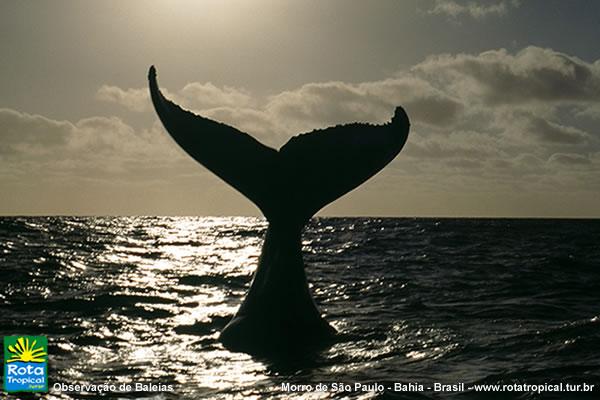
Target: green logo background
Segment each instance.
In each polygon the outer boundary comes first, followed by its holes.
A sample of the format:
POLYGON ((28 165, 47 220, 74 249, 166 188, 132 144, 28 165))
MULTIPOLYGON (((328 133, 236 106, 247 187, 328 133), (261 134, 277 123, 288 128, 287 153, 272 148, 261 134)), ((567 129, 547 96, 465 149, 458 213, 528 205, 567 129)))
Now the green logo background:
MULTIPOLYGON (((47 378, 48 374, 47 368, 48 356, 48 349, 47 338, 43 336, 4 336, 4 376, 3 389, 7 392, 48 392, 48 382, 47 378), (29 366, 36 367, 43 367, 44 371, 43 380, 44 384, 18 384, 9 382, 9 365, 13 365, 21 368, 29 366), (20 359, 9 362, 9 360, 14 360, 15 353, 9 350, 9 346, 16 350, 18 355, 29 352, 28 362, 20 359), (44 353, 44 355, 36 356, 31 360, 31 355, 39 354, 44 353), (22 339, 23 345, 19 343, 19 339, 22 339), (29 345, 27 348, 27 341, 29 345)), ((31 375, 19 375, 18 378, 26 378, 31 375)))

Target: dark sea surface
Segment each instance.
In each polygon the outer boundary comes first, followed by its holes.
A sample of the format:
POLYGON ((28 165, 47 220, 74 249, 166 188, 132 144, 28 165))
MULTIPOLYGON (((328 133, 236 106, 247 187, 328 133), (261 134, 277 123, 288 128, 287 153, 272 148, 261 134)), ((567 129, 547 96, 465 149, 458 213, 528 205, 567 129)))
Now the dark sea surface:
POLYGON ((329 322, 351 338, 301 360, 270 362, 225 350, 217 340, 219 332, 237 309, 250 282, 268 224, 262 219, 242 217, 0 217, 0 335, 47 335, 49 342, 49 399, 83 399, 104 397, 96 393, 62 393, 51 388, 55 383, 114 384, 140 382, 173 386, 174 392, 109 393, 106 398, 189 399, 210 398, 349 398, 448 399, 561 399, 600 398, 599 393, 540 393, 524 392, 480 393, 468 388, 478 384, 600 384, 600 220, 313 218, 303 236, 306 269, 313 296, 329 322), (394 383, 466 383, 466 391, 443 393, 426 390, 422 392, 283 392, 281 383, 308 384, 333 383, 378 383, 393 389, 394 383))

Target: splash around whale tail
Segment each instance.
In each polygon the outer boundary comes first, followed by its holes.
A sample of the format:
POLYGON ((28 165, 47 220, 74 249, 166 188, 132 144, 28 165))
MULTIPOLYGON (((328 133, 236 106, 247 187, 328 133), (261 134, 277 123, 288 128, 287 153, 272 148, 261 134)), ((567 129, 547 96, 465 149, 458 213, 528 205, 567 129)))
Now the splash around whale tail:
POLYGON ((256 204, 270 222, 285 220, 302 226, 318 211, 324 206, 352 190, 367 180, 395 158, 406 142, 410 125, 407 115, 401 107, 397 107, 391 121, 382 125, 355 123, 316 130, 293 137, 278 151, 261 143, 249 135, 233 127, 208 119, 185 110, 163 96, 157 84, 155 67, 149 69, 149 83, 152 102, 161 121, 174 140, 192 157, 256 204))

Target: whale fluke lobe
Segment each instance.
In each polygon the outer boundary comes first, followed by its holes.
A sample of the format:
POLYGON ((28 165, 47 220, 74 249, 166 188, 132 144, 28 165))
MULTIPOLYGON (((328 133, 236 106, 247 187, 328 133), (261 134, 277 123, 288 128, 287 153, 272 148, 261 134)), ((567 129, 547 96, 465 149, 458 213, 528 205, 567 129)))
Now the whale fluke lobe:
POLYGON ((229 126, 194 114, 181 108, 163 96, 157 85, 155 68, 151 67, 149 73, 150 92, 152 101, 160 120, 174 140, 192 157, 252 201, 265 213, 273 202, 272 195, 272 183, 268 178, 277 164, 278 155, 277 151, 262 144, 249 135, 229 126))
POLYGON ((261 355, 277 355, 293 353, 331 341, 337 333, 321 316, 310 294, 304 270, 301 248, 301 230, 309 219, 323 207, 357 187, 379 171, 395 158, 406 142, 410 126, 407 114, 401 107, 397 107, 391 121, 382 125, 355 123, 316 130, 291 138, 279 151, 264 145, 249 135, 235 128, 186 111, 162 95, 157 83, 155 69, 151 66, 148 77, 152 102, 163 125, 176 142, 192 157, 256 204, 269 222, 269 226, 256 272, 246 297, 235 316, 221 333, 220 340, 228 349, 261 355))
POLYGON ((306 221, 326 205, 357 187, 374 175, 396 157, 406 141, 409 127, 408 117, 402 108, 397 108, 394 121, 384 125, 375 125, 356 123, 331 127, 296 136, 289 140, 279 151, 282 156, 283 170, 292 187, 286 189, 290 196, 287 200, 287 204, 293 204, 302 221, 306 221))

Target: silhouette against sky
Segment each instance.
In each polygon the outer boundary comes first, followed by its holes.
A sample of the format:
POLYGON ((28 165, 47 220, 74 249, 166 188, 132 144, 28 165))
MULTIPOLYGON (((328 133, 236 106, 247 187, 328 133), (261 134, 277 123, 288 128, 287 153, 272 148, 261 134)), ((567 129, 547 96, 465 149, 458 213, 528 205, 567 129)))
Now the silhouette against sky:
POLYGON ((258 206, 269 223, 257 269, 247 294, 236 314, 220 334, 220 340, 230 350, 265 355, 301 353, 308 348, 333 342, 336 331, 321 315, 310 293, 304 270, 301 233, 305 225, 318 210, 363 183, 392 161, 406 143, 410 126, 408 117, 401 107, 396 108, 392 120, 383 125, 355 124, 339 125, 294 137, 278 150, 265 146, 249 135, 232 127, 194 114, 180 107, 164 97, 158 86, 155 67, 149 69, 149 87, 153 105, 164 127, 178 144, 194 159, 225 181, 258 206))

